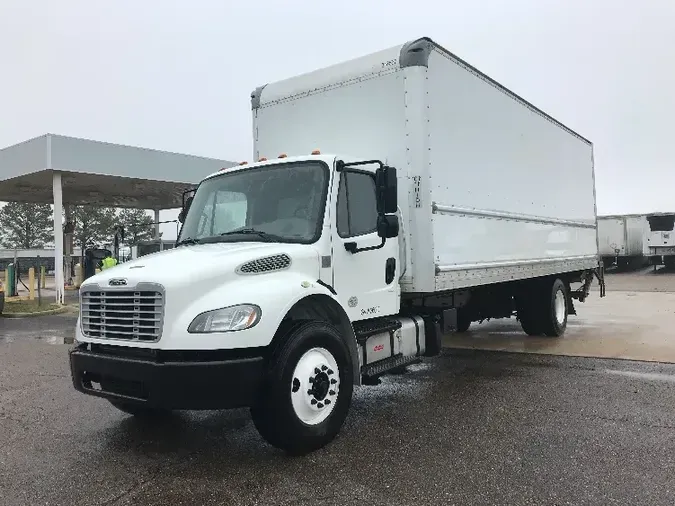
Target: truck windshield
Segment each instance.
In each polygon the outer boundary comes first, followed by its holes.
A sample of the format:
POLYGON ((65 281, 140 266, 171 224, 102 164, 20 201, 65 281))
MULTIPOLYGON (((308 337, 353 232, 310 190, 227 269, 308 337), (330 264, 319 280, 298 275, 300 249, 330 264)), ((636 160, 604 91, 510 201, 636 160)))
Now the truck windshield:
POLYGON ((208 242, 259 241, 310 243, 317 241, 320 236, 327 192, 328 168, 322 161, 287 163, 227 172, 202 182, 197 190, 181 231, 179 241, 185 244, 208 242))

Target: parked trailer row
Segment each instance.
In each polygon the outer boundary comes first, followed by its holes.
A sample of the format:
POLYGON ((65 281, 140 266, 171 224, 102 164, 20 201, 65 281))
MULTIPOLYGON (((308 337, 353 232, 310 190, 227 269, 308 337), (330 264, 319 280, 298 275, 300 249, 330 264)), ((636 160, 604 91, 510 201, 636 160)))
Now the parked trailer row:
POLYGON ((650 261, 654 266, 662 264, 669 268, 675 267, 675 213, 652 213, 647 216, 647 220, 649 224, 649 234, 647 239, 650 261))
POLYGON ((605 267, 616 265, 620 268, 632 267, 636 268, 648 264, 675 267, 675 213, 651 213, 646 214, 611 215, 598 216, 598 242, 599 252, 605 267))
POLYGON ((636 214, 634 215, 610 215, 598 217, 598 236, 599 252, 606 268, 616 263, 618 267, 623 268, 642 265, 646 262, 649 255, 648 241, 649 225, 646 214, 636 214))

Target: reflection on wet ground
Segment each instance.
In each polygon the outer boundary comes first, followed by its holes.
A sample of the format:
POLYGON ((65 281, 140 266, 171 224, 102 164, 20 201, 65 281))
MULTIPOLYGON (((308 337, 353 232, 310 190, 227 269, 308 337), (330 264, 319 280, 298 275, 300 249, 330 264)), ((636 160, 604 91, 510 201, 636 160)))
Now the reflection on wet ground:
POLYGON ((64 337, 62 331, 56 331, 51 335, 43 334, 39 336, 31 335, 27 336, 17 335, 12 335, 0 336, 0 344, 5 343, 11 343, 17 341, 15 340, 34 339, 49 344, 58 345, 69 344, 73 344, 73 338, 64 337))
POLYGON ((443 342, 448 347, 531 353, 594 357, 615 358, 675 363, 675 334, 671 331, 675 324, 675 293, 626 292, 608 291, 606 297, 601 299, 594 292, 584 304, 576 303, 578 315, 569 317, 567 332, 562 339, 526 337, 515 318, 494 321, 480 325, 472 324, 469 333, 446 335, 443 342))
POLYGON ((77 313, 64 313, 66 314, 50 315, 17 319, 13 318, 0 318, 0 344, 14 342, 18 340, 38 340, 50 344, 60 345, 72 343, 75 333, 75 329, 77 318, 77 313))

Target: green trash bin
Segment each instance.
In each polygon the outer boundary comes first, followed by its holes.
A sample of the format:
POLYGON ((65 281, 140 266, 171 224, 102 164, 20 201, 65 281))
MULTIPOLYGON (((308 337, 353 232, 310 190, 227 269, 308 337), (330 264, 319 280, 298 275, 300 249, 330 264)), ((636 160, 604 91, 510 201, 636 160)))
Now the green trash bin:
POLYGON ((5 289, 5 295, 9 297, 16 296, 18 295, 16 284, 17 280, 16 275, 15 263, 10 263, 7 267, 7 275, 8 285, 5 289))

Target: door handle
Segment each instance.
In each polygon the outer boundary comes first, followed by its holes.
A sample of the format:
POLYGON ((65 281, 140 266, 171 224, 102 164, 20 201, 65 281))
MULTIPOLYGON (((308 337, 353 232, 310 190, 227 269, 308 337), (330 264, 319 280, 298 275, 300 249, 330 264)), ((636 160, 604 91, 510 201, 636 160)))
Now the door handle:
POLYGON ((394 280, 396 269, 396 258, 391 257, 386 260, 385 271, 385 281, 388 286, 394 280))

